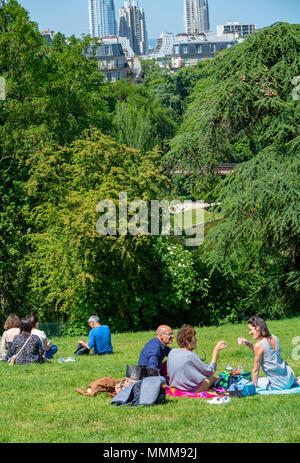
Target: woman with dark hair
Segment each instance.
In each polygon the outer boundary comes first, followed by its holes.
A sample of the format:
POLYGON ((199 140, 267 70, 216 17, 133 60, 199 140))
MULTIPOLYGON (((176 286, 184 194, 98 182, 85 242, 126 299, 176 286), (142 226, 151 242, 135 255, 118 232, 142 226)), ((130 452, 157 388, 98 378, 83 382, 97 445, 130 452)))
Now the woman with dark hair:
POLYGON ((11 352, 11 348, 14 337, 19 334, 20 330, 20 321, 19 317, 14 314, 10 314, 8 318, 6 320, 4 324, 4 330, 5 330, 2 336, 1 347, 3 351, 7 351, 7 359, 8 359, 12 356, 11 352))
POLYGON ((31 320, 28 318, 22 318, 20 325, 20 334, 16 336, 13 341, 12 347, 12 351, 13 355, 20 353, 16 358, 15 364, 25 365, 31 363, 43 363, 45 359, 44 350, 42 346, 41 342, 38 336, 31 334, 31 331, 33 326, 31 320), (27 343, 25 347, 22 349, 25 343, 27 343))
POLYGON ((252 316, 248 321, 249 334, 252 335, 253 339, 258 341, 255 345, 243 338, 238 338, 238 343, 246 345, 253 351, 255 356, 252 374, 252 380, 255 385, 260 388, 278 390, 289 389, 293 384, 295 379, 293 371, 287 362, 283 361, 281 357, 280 343, 277 337, 271 334, 270 333, 264 320, 257 316, 252 316), (259 378, 259 371, 261 367, 267 378, 259 378))
POLYGON ((213 351, 211 364, 207 365, 204 362, 196 353, 192 352, 196 347, 197 344, 196 333, 195 329, 190 325, 184 325, 179 331, 177 337, 177 343, 179 347, 172 349, 168 356, 167 367, 167 372, 170 379, 169 384, 177 389, 188 392, 203 392, 208 390, 213 385, 217 378, 213 376, 216 370, 218 352, 227 347, 223 341, 218 342, 213 351))
POLYGON ((53 345, 52 341, 47 342, 47 337, 45 332, 40 330, 39 329, 39 323, 38 318, 36 315, 32 315, 30 319, 32 323, 33 327, 32 330, 32 334, 34 334, 39 337, 43 347, 46 359, 51 359, 53 356, 57 351, 58 350, 56 345, 53 345))

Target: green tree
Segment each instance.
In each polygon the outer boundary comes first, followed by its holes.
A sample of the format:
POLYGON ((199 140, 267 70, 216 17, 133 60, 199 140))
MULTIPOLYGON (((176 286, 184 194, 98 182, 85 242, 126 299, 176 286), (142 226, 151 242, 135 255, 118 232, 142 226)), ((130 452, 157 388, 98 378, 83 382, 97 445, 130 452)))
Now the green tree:
POLYGON ((96 207, 100 200, 111 199, 118 205, 119 192, 127 191, 128 201, 138 198, 147 201, 158 198, 160 190, 168 187, 168 182, 158 165, 160 154, 155 151, 145 156, 133 149, 119 144, 112 139, 96 131, 92 131, 82 140, 76 140, 71 146, 55 150, 47 148, 36 154, 30 159, 31 175, 28 185, 29 194, 34 198, 39 197, 39 204, 32 210, 31 217, 38 230, 30 236, 34 252, 27 260, 31 275, 31 285, 34 291, 36 304, 42 316, 46 311, 48 316, 64 316, 70 319, 73 328, 85 326, 87 316, 95 312, 102 314, 102 318, 111 324, 113 329, 127 329, 137 327, 139 323, 150 324, 158 309, 157 304, 152 304, 159 277, 158 263, 152 262, 149 252, 152 238, 145 236, 99 236, 96 231, 97 216, 96 207))
MULTIPOLYGON (((281 145, 298 135, 298 106, 291 98, 293 88, 292 79, 299 74, 299 25, 290 25, 286 23, 279 23, 254 33, 241 43, 225 51, 219 53, 216 58, 201 64, 203 78, 199 80, 190 99, 190 103, 184 117, 183 123, 175 138, 171 142, 171 148, 165 158, 166 167, 193 171, 206 171, 210 178, 213 166, 217 163, 246 161, 257 155, 262 149, 277 142, 281 145), (241 157, 241 142, 243 146, 241 157)), ((209 196, 216 182, 208 181, 206 190, 209 196)), ((202 175, 200 185, 205 181, 202 175)))
POLYGON ((155 60, 147 60, 141 59, 142 71, 143 76, 145 84, 147 84, 152 81, 155 80, 160 80, 164 78, 168 72, 168 70, 160 67, 158 62, 155 60))
POLYGON ((171 72, 165 73, 164 78, 163 79, 148 81, 147 86, 151 94, 158 101, 162 104, 162 106, 172 111, 173 116, 176 121, 182 122, 182 117, 187 107, 189 100, 189 98, 194 89, 196 83, 203 77, 200 65, 192 69, 188 67, 180 69, 176 73, 171 72))
POLYGON ((70 142, 83 134, 86 128, 93 126, 109 132, 111 125, 111 119, 108 113, 107 85, 103 82, 103 76, 98 72, 96 61, 85 57, 84 53, 89 45, 89 39, 67 38, 57 33, 52 46, 48 47, 41 38, 37 24, 31 21, 26 10, 15 0, 1 1, 0 16, 0 75, 6 79, 6 101, 0 101, 0 169, 1 179, 0 192, 1 196, 0 213, 0 303, 3 317, 12 311, 26 312, 31 306, 31 293, 28 284, 29 274, 25 264, 28 255, 31 251, 29 240, 30 233, 34 227, 30 221, 29 212, 38 200, 32 203, 32 199, 28 197, 26 186, 29 176, 27 161, 30 156, 44 146, 56 146, 70 142))
MULTIPOLYGON (((206 238, 205 247, 207 261, 212 269, 222 269, 222 273, 230 275, 240 281, 240 297, 236 304, 236 319, 247 313, 258 312, 265 316, 281 316, 285 314, 294 314, 299 311, 299 242, 300 220, 299 197, 299 137, 300 105, 292 97, 292 76, 300 74, 300 26, 281 23, 259 31, 234 48, 218 55, 215 61, 206 65, 211 69, 211 85, 206 89, 201 89, 191 106, 184 125, 186 131, 190 121, 195 140, 199 139, 199 151, 203 152, 200 144, 206 142, 208 157, 191 158, 193 166, 220 161, 244 161, 225 181, 220 183, 214 193, 222 203, 223 221, 219 226, 212 229, 206 238), (197 107, 199 111, 199 117, 195 115, 197 107), (191 118, 193 113, 195 117, 194 123, 191 118)), ((177 148, 175 140, 172 156, 185 156, 177 148)))
POLYGON ((124 143, 128 146, 138 149, 144 153, 156 146, 166 151, 167 142, 175 135, 177 126, 173 120, 170 111, 165 108, 158 102, 154 100, 151 95, 145 87, 133 85, 126 81, 116 83, 112 90, 115 100, 114 117, 115 137, 119 142, 124 143))
POLYGON ((276 317, 299 313, 300 289, 300 200, 299 181, 300 167, 299 138, 284 149, 277 147, 268 147, 257 156, 238 169, 235 175, 230 175, 221 187, 219 199, 222 203, 222 211, 225 217, 223 222, 211 230, 206 239, 206 257, 211 269, 222 269, 223 274, 234 276, 241 282, 240 300, 236 306, 240 309, 236 319, 240 319, 243 312, 249 314, 256 312, 267 317, 276 317))
POLYGON ((42 127, 34 127, 34 122, 37 118, 36 101, 32 96, 38 79, 42 74, 42 44, 41 37, 35 24, 30 21, 26 12, 16 1, 1 2, 0 15, 0 75, 6 79, 6 101, 0 101, 0 171, 1 175, 0 192, 1 197, 0 208, 0 292, 1 314, 3 318, 9 311, 18 311, 21 315, 26 309, 26 289, 28 281, 28 274, 24 265, 24 259, 27 249, 27 235, 28 227, 25 220, 29 207, 29 203, 24 190, 24 179, 26 175, 26 169, 21 158, 22 152, 29 148, 35 150, 36 138, 43 139, 47 131, 42 127))
POLYGON ((178 122, 182 122, 182 117, 189 101, 189 97, 193 91, 196 83, 203 77, 202 66, 200 65, 194 68, 187 67, 180 69, 174 73, 167 68, 161 68, 157 61, 149 60, 142 60, 142 67, 145 85, 153 97, 165 108, 172 112, 172 117, 178 122))

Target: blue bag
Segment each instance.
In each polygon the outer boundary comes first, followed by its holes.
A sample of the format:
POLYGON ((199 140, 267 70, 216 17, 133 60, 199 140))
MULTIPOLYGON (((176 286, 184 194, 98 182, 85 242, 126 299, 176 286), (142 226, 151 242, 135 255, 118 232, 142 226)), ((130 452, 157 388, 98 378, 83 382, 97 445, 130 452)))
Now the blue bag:
POLYGON ((238 382, 233 384, 228 388, 229 396, 234 397, 241 397, 252 396, 256 394, 256 388, 253 382, 250 380, 243 378, 238 382))

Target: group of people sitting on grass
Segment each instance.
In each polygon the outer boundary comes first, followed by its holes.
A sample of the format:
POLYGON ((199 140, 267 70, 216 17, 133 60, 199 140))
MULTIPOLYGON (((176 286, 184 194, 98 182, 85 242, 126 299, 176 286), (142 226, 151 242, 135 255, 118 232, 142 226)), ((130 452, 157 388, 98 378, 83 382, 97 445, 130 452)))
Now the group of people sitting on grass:
MULTIPOLYGON (((169 385, 177 389, 188 392, 204 392, 211 388, 217 379, 214 375, 216 371, 219 352, 227 347, 224 341, 219 341, 213 349, 211 362, 207 365, 194 351, 197 345, 196 330, 190 325, 183 325, 177 335, 178 348, 171 349, 168 345, 173 343, 174 336, 171 326, 162 325, 157 328, 156 337, 146 343, 139 355, 138 366, 145 366, 160 371, 161 376, 168 377, 169 385)), ((282 390, 291 388, 295 381, 294 373, 288 363, 282 360, 279 339, 270 333, 264 320, 257 316, 252 316, 248 321, 249 334, 257 341, 255 345, 243 338, 238 338, 238 343, 249 347, 254 353, 254 363, 252 373, 252 380, 255 386, 266 389, 282 390), (265 374, 265 378, 259 378, 260 367, 265 374)), ((15 364, 27 364, 33 362, 41 363, 52 357, 57 351, 57 347, 47 341, 46 334, 38 329, 38 320, 36 316, 26 319, 19 320, 15 315, 10 315, 6 321, 4 327, 5 331, 2 338, 2 349, 7 349, 9 357, 19 352, 22 347, 27 343, 21 354, 16 360, 15 364)), ((80 340, 78 354, 88 353, 93 349, 94 354, 102 355, 113 353, 110 330, 108 326, 101 324, 98 316, 91 316, 88 321, 90 329, 88 342, 80 340)))
MULTIPOLYGON (((207 365, 194 351, 197 345, 196 331, 191 325, 184 325, 177 334, 177 343, 179 347, 171 349, 167 346, 173 342, 173 330, 168 326, 163 325, 157 328, 157 337, 149 341, 140 352, 139 365, 148 365, 152 368, 159 368, 163 377, 168 374, 170 386, 186 392, 204 392, 211 388, 218 378, 213 375, 216 371, 218 355, 220 351, 228 347, 223 340, 218 342, 213 350, 211 362, 207 365), (164 357, 167 357, 167 361, 163 362, 164 357)), ((249 333, 257 343, 253 344, 242 337, 238 338, 238 343, 249 347, 254 353, 254 363, 252 373, 252 381, 257 388, 282 390, 291 388, 295 381, 294 373, 288 363, 282 360, 279 339, 270 333, 264 320, 257 316, 252 316, 248 321, 249 333), (266 376, 259 379, 260 367, 266 376)))

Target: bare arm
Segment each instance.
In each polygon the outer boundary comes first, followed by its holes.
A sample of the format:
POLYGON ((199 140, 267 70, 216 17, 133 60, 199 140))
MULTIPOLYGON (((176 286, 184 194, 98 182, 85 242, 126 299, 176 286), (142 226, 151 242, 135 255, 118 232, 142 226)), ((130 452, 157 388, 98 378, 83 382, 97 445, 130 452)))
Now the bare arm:
POLYGON ((242 337, 238 338, 238 343, 241 344, 248 346, 253 352, 254 350, 254 345, 249 341, 244 338, 240 338, 242 337))
POLYGON ((254 353, 255 357, 254 362, 252 374, 252 380, 255 386, 257 386, 257 382, 258 380, 260 367, 264 351, 262 344, 259 341, 254 347, 254 353))
POLYGON ((45 351, 47 351, 51 348, 47 345, 47 339, 45 339, 47 338, 43 339, 43 346, 45 351))
POLYGON ((81 340, 79 340, 79 344, 80 344, 86 348, 90 350, 90 347, 87 345, 89 344, 81 340))
POLYGON ((218 352, 223 349, 228 347, 227 346, 224 342, 225 341, 221 341, 219 342, 218 342, 213 351, 212 360, 212 362, 217 363, 218 352))
POLYGON ((6 350, 6 341, 4 332, 2 338, 1 342, 1 346, 2 350, 6 350))
POLYGON ((95 339, 93 334, 93 330, 91 330, 89 334, 89 337, 88 342, 87 342, 80 340, 79 339, 79 344, 83 346, 87 349, 90 350, 94 348, 95 348, 95 339))

